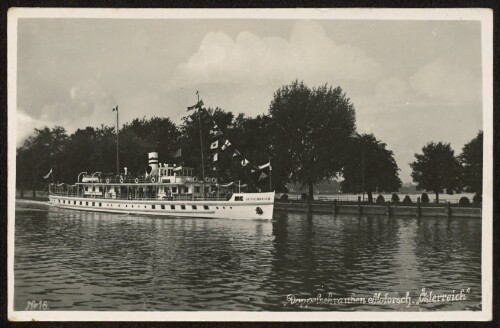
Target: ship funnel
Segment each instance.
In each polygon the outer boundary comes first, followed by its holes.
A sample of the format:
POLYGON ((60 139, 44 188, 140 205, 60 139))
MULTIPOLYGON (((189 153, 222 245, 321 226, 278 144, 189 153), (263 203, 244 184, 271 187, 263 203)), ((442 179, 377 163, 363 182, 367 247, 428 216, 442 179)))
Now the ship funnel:
POLYGON ((156 152, 152 152, 148 153, 148 164, 151 168, 151 169, 150 175, 154 175, 152 176, 158 175, 158 162, 159 164, 158 157, 158 153, 156 152))

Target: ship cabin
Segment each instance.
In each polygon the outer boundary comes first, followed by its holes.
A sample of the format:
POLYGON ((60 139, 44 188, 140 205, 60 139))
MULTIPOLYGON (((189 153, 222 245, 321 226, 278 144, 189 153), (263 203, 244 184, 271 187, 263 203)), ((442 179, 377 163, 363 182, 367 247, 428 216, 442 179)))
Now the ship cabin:
POLYGON ((159 167, 158 174, 148 174, 142 177, 132 177, 124 174, 114 178, 100 176, 97 179, 87 180, 82 179, 82 182, 76 184, 82 192, 84 197, 93 197, 119 199, 173 199, 201 197, 207 194, 212 195, 217 194, 219 186, 215 177, 207 177, 204 182, 199 178, 193 175, 193 168, 187 167, 178 167, 166 164, 165 166, 159 167), (203 194, 203 188, 206 190, 203 194))
POLYGON ((235 191, 240 191, 246 189, 246 185, 239 186, 237 190, 234 183, 223 185, 219 184, 217 178, 212 176, 203 179, 196 176, 192 167, 180 166, 173 164, 164 164, 158 163, 158 153, 148 153, 149 163, 144 174, 137 176, 131 176, 125 166, 120 174, 105 174, 98 172, 91 174, 84 172, 79 174, 77 183, 70 188, 60 185, 54 185, 51 191, 55 194, 94 198, 148 200, 154 199, 167 200, 222 198, 226 199, 235 191))

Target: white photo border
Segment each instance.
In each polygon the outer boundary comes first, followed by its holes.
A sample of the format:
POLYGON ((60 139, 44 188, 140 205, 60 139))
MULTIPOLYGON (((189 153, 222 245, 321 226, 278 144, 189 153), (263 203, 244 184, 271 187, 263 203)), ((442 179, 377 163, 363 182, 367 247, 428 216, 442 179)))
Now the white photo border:
POLYGON ((487 321, 492 320, 493 286, 493 137, 493 10, 489 9, 342 9, 121 9, 57 8, 10 8, 7 15, 7 65, 8 117, 7 128, 8 140, 7 165, 8 169, 7 186, 7 208, 8 228, 7 237, 8 319, 12 321, 203 321, 487 321), (31 312, 14 310, 14 238, 15 216, 16 141, 17 87, 17 20, 26 18, 61 18, 158 19, 281 19, 350 20, 472 20, 481 22, 482 65, 483 129, 484 134, 483 153, 483 196, 482 219, 482 307, 481 311, 390 312, 273 312, 211 311, 139 312, 65 311, 31 312))

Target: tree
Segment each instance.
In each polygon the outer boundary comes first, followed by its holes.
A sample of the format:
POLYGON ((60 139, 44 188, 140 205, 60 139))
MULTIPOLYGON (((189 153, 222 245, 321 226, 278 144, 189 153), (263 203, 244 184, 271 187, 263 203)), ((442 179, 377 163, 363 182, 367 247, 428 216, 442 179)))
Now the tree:
POLYGON ((349 141, 355 132, 355 110, 349 99, 340 87, 333 88, 326 85, 310 88, 303 83, 296 80, 290 84, 283 86, 275 92, 269 110, 271 129, 271 143, 274 154, 273 178, 288 179, 308 186, 309 199, 313 199, 313 189, 314 185, 327 179, 337 177, 342 170, 349 145, 349 141))
POLYGON ((415 154, 416 160, 409 165, 413 169, 411 174, 413 181, 417 183, 417 189, 422 190, 433 191, 436 196, 436 202, 439 202, 439 193, 442 193, 445 189, 449 191, 454 190, 459 191, 460 164, 453 151, 449 143, 437 142, 439 143, 430 142, 422 148, 422 154, 415 154))
POLYGON ((144 118, 140 119, 136 118, 129 123, 126 123, 120 131, 120 162, 123 167, 127 167, 131 173, 136 173, 140 174, 144 173, 147 165, 147 154, 150 152, 158 152, 160 158, 160 162, 171 162, 175 160, 172 155, 178 150, 180 134, 179 130, 175 124, 168 118, 154 116, 149 119, 144 118))
POLYGON ((483 132, 479 131, 478 135, 468 143, 462 148, 462 152, 459 157, 461 163, 463 168, 463 174, 462 179, 465 190, 469 192, 482 193, 482 176, 483 154, 483 132))
POLYGON ((398 191, 402 184, 398 173, 399 169, 395 160, 393 152, 387 149, 385 144, 376 139, 373 134, 363 134, 356 136, 351 140, 347 159, 343 172, 344 181, 342 183, 342 190, 345 192, 367 192, 369 202, 373 201, 372 192, 391 192, 398 191))
POLYGON ((61 171, 65 165, 64 160, 64 151, 67 143, 68 137, 64 128, 57 126, 51 129, 47 127, 40 129, 35 129, 33 135, 29 137, 17 151, 16 162, 20 165, 16 165, 17 173, 16 183, 22 189, 29 186, 33 189, 33 198, 35 195, 35 191, 39 189, 40 184, 44 185, 47 181, 42 178, 52 169, 52 175, 51 179, 58 180, 61 176, 61 171))
MULTIPOLYGON (((115 172, 116 168, 115 164, 116 156, 116 136, 113 128, 104 126, 100 128, 88 127, 76 130, 69 138, 64 154, 64 167, 61 167, 60 180, 69 183, 75 183, 79 173, 84 171, 89 173, 99 171, 104 173, 115 172)), ((122 137, 121 142, 127 140, 122 137)))

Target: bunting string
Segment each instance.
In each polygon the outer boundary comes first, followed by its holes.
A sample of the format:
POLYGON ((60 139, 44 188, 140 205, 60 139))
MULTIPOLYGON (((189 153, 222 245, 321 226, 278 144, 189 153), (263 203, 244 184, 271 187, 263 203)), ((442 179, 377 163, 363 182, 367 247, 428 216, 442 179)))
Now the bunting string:
POLYGON ((261 170, 268 168, 271 170, 270 162, 260 165, 254 165, 241 154, 238 149, 236 149, 233 143, 226 137, 224 133, 219 127, 210 113, 206 109, 202 107, 204 105, 201 99, 196 105, 188 107, 188 111, 193 109, 197 109, 199 114, 203 121, 213 124, 213 125, 209 132, 210 136, 213 141, 210 145, 210 150, 213 151, 212 157, 212 161, 215 165, 211 166, 213 171, 218 171, 217 164, 220 159, 218 154, 227 151, 231 151, 233 159, 238 160, 242 168, 248 168, 251 174, 259 181, 266 179, 269 176, 261 170), (219 140, 221 144, 219 148, 219 140))

